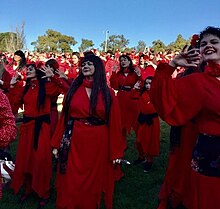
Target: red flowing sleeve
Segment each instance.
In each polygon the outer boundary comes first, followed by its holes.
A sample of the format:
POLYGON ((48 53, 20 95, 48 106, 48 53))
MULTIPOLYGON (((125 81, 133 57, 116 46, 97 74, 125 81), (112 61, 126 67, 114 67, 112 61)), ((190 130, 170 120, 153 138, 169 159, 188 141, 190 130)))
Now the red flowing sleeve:
POLYGON ((7 146, 10 142, 16 138, 17 128, 15 123, 15 119, 10 106, 9 101, 6 95, 1 92, 0 93, 0 99, 1 97, 0 106, 0 147, 3 148, 7 146))
POLYGON ((46 87, 46 94, 50 96, 58 96, 58 95, 63 93, 64 95, 67 92, 70 86, 68 82, 68 81, 64 80, 66 79, 61 79, 54 76, 55 77, 51 78, 51 82, 47 82, 46 87))
POLYGON ((113 89, 118 90, 119 88, 119 83, 118 79, 117 74, 116 72, 112 72, 112 74, 110 78, 110 85, 113 89))
POLYGON ((151 87, 150 94, 151 100, 154 106, 160 117, 170 125, 183 125, 187 122, 191 120, 192 118, 198 114, 202 107, 202 101, 204 97, 201 90, 201 83, 197 76, 201 73, 197 73, 178 79, 172 79, 171 75, 175 69, 166 63, 160 63, 157 68, 151 87))
POLYGON ((51 140, 51 147, 54 148, 58 149, 60 148, 60 144, 62 139, 62 136, 64 132, 64 117, 62 113, 61 113, 60 117, 56 126, 56 127, 55 131, 51 140))
POLYGON ((118 158, 122 158, 124 154, 124 151, 126 147, 126 142, 123 137, 122 132, 122 127, 120 118, 120 112, 118 100, 113 90, 111 90, 111 94, 112 100, 110 115, 109 122, 109 139, 110 159, 111 161, 118 158))

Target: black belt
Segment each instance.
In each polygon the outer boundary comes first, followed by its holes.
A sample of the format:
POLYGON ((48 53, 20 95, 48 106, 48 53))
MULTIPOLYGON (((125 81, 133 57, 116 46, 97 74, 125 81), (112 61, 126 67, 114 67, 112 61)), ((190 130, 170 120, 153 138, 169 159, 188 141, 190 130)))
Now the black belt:
POLYGON ((38 142, 41 126, 42 128, 42 123, 44 122, 48 124, 50 124, 50 115, 48 114, 44 115, 43 115, 36 117, 29 117, 24 115, 23 118, 23 122, 24 124, 29 122, 33 120, 35 121, 34 134, 34 149, 37 150, 38 146, 38 142))
POLYGON ((153 124, 153 118, 159 117, 158 116, 158 114, 156 112, 151 114, 143 114, 141 111, 138 116, 138 121, 140 124, 144 124, 145 123, 149 126, 153 124))
POLYGON ((82 122, 85 124, 96 126, 98 126, 106 124, 106 121, 100 118, 95 117, 91 116, 92 117, 79 118, 75 117, 71 117, 68 121, 66 125, 66 127, 63 134, 60 146, 59 153, 60 171, 61 174, 65 174, 66 172, 66 168, 70 146, 72 134, 74 122, 75 120, 78 121, 82 122))
POLYGON ((125 91, 129 91, 127 92, 131 91, 132 88, 131 87, 121 86, 119 90, 125 91))
POLYGON ((198 137, 197 143, 193 151, 192 162, 192 169, 197 172, 201 173, 203 175, 214 177, 220 177, 220 136, 214 136, 200 133, 198 137))

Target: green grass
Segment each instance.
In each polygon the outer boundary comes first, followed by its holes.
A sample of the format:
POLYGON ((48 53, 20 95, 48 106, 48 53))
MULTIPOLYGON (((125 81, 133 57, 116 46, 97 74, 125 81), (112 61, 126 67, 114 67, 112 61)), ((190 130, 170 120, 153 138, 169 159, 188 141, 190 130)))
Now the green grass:
MULTIPOLYGON (((114 198, 113 209, 156 209, 158 202, 158 193, 163 180, 167 163, 167 158, 169 147, 168 138, 169 130, 169 126, 165 123, 161 121, 161 141, 160 156, 154 159, 154 163, 152 168, 149 173, 144 173, 142 166, 123 165, 124 176, 116 185, 114 198)), ((14 195, 12 191, 8 185, 3 191, 3 197, 0 203, 0 209, 36 209, 38 202, 37 196, 33 195, 28 200, 26 204, 22 205, 18 204, 18 197, 14 195)), ((134 145, 135 139, 135 134, 133 133, 127 137, 127 148, 124 158, 132 162, 133 160, 137 159, 138 155, 134 145)), ((44 209, 55 209, 55 202, 56 196, 54 187, 53 185, 54 179, 53 177, 52 186, 52 193, 50 201, 44 209)), ((11 152, 13 156, 15 156, 17 144, 17 140, 11 144, 11 152)), ((102 203, 101 209, 105 208, 102 203)))

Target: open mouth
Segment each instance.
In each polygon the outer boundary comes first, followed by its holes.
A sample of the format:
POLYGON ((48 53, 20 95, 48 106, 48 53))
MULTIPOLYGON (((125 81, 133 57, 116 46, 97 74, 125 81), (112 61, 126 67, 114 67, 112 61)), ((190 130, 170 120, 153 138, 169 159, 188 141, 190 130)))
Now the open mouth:
POLYGON ((209 49, 205 50, 204 54, 206 55, 210 55, 215 53, 217 52, 213 49, 209 49))

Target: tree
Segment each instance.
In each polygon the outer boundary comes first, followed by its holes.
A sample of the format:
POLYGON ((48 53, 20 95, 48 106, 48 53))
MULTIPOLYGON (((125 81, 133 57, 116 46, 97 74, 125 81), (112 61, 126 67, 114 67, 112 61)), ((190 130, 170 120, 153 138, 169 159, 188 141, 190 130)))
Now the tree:
POLYGON ((162 52, 164 52, 166 48, 165 44, 160 40, 156 40, 151 43, 153 44, 151 48, 153 49, 155 53, 162 52))
POLYGON ((25 46, 25 37, 24 30, 25 24, 23 21, 22 24, 16 27, 15 32, 11 32, 1 33, 0 38, 1 49, 2 51, 6 51, 11 53, 16 51, 17 50, 22 50, 25 46))
POLYGON ((85 51, 94 46, 94 44, 92 40, 85 39, 81 39, 82 42, 81 43, 80 47, 78 48, 80 52, 81 52, 85 51))
POLYGON ((73 46, 77 43, 73 37, 61 34, 60 32, 55 31, 51 29, 46 30, 46 34, 42 36, 38 36, 38 37, 37 41, 31 43, 34 47, 37 52, 72 52, 71 46, 73 46))
POLYGON ((143 41, 141 39, 138 43, 137 47, 135 48, 137 48, 137 52, 144 52, 146 48, 146 43, 143 41))
POLYGON ((173 51, 181 51, 185 45, 189 44, 189 40, 185 40, 180 33, 177 37, 176 41, 171 43, 167 46, 167 48, 173 51))
MULTIPOLYGON (((107 50, 112 50, 113 52, 117 49, 121 50, 119 51, 124 51, 124 50, 129 43, 129 40, 124 37, 124 35, 113 35, 109 36, 107 43, 108 43, 107 50)), ((105 41, 99 46, 102 47, 102 48, 104 52, 105 46, 105 41)))

